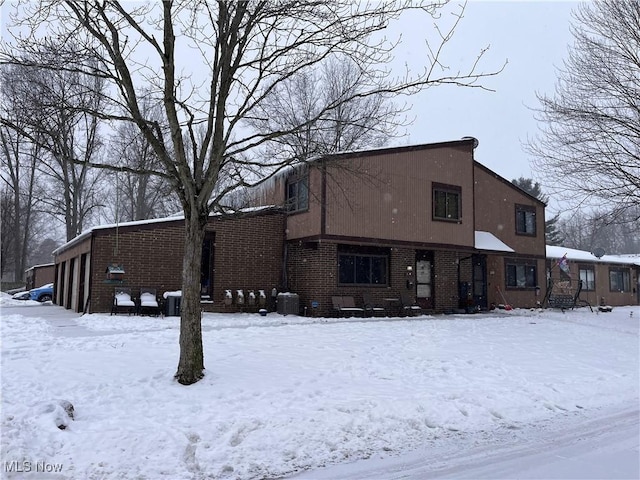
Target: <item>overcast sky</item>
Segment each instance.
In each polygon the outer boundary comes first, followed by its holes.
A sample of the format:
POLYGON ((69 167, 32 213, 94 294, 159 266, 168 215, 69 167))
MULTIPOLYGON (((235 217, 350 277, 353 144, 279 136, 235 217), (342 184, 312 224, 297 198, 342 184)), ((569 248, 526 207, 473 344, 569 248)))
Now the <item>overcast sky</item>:
MULTIPOLYGON (((448 86, 435 88, 409 99, 413 106, 411 112, 416 121, 408 130, 409 136, 401 140, 400 144, 414 144, 453 140, 468 136, 475 136, 480 141, 475 156, 478 161, 510 180, 521 176, 534 177, 528 156, 521 146, 528 136, 536 135, 537 125, 530 107, 537 106, 535 92, 553 92, 557 76, 555 67, 560 66, 567 55, 567 47, 574 41, 570 31, 571 10, 578 7, 578 1, 552 2, 488 1, 470 0, 453 43, 445 54, 445 60, 470 64, 483 47, 490 46, 483 63, 486 71, 498 68, 507 59, 508 63, 501 74, 483 82, 496 92, 448 86)), ((420 28, 414 25, 403 30, 403 41, 398 55, 420 55, 420 49, 410 41, 411 31, 420 28)))
MULTIPOLYGON (((506 60, 508 64, 500 74, 483 82, 496 92, 449 86, 440 86, 406 99, 412 106, 410 115, 415 121, 407 130, 408 135, 393 143, 400 144, 417 144, 455 140, 467 136, 475 136, 479 141, 475 159, 509 180, 522 176, 537 178, 530 166, 530 159, 522 147, 527 138, 537 133, 537 126, 531 107, 537 107, 535 92, 553 92, 557 76, 555 66, 560 66, 567 55, 567 47, 573 41, 570 31, 570 12, 578 6, 578 1, 539 1, 526 2, 514 0, 503 1, 469 0, 463 19, 459 25, 453 40, 444 52, 443 59, 454 69, 459 65, 470 65, 476 58, 481 49, 491 46, 480 65, 481 70, 488 71, 499 69, 506 60)), ((425 49, 422 40, 426 31, 433 29, 433 24, 418 23, 404 18, 397 29, 402 33, 402 41, 397 50, 398 63, 402 66, 408 61, 420 65, 424 64, 425 49)), ((452 18, 451 9, 459 10, 460 1, 453 1, 438 23, 442 25, 452 18)), ((0 8, 0 13, 6 13, 5 8, 0 8)), ((0 18, 3 25, 6 18, 0 18)))

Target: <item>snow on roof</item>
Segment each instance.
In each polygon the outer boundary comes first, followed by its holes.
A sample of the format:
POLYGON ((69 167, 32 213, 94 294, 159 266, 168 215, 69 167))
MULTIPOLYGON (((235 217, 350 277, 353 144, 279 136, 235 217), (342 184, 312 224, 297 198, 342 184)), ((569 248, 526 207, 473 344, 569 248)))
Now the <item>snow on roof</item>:
POLYGON ((475 231, 475 240, 474 244, 476 249, 481 250, 493 251, 510 252, 514 252, 514 250, 500 240, 489 232, 483 231, 475 231))
POLYGON ((38 268, 48 267, 52 267, 56 264, 52 263, 45 263, 47 264, 42 264, 34 265, 25 270, 25 272, 38 268))
POLYGON ((590 252, 558 246, 554 246, 546 245, 546 257, 550 259, 557 259, 562 258, 565 254, 568 261, 585 261, 597 263, 607 263, 633 265, 640 266, 640 255, 605 255, 600 258, 598 258, 590 252))

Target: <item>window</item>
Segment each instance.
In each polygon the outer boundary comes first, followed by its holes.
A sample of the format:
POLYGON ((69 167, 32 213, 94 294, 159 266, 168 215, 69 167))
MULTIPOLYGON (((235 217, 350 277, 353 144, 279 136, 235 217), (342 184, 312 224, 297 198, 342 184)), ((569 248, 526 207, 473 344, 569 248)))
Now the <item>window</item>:
POLYGON ((505 260, 506 284, 506 288, 535 288, 537 284, 537 267, 535 261, 519 260, 505 260))
POLYGON ((516 205, 516 233, 520 235, 527 235, 536 236, 536 211, 535 207, 516 205))
POLYGON ((457 221, 461 221, 461 188, 457 186, 448 185, 433 183, 433 219, 436 220, 457 221))
POLYGON ((344 285, 367 285, 372 286, 379 285, 381 286, 388 285, 388 262, 389 254, 383 249, 360 249, 346 246, 339 249, 338 256, 338 283, 344 285))
POLYGON ((610 284, 610 291, 615 292, 630 292, 630 275, 628 269, 616 268, 610 268, 609 272, 610 284))
POLYGON ((292 178, 287 181, 286 190, 286 207, 289 212, 295 212, 304 211, 308 209, 309 192, 308 187, 308 175, 301 176, 292 178))
POLYGON ((589 291, 595 291, 595 272, 593 267, 585 266, 579 266, 579 278, 582 283, 582 290, 589 291))

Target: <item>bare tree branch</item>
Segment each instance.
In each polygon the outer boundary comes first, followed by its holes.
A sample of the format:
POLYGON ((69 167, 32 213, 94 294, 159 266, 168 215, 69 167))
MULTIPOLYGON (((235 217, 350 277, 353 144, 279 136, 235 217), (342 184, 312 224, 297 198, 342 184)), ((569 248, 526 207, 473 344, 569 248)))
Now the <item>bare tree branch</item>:
MULTIPOLYGON (((185 384, 196 382, 204 373, 201 336, 199 292, 201 248, 209 211, 220 208, 228 192, 247 185, 262 182, 301 158, 295 157, 264 158, 270 144, 304 134, 322 119, 325 128, 344 128, 336 119, 345 117, 348 105, 403 94, 410 94, 436 85, 449 84, 483 88, 480 81, 501 71, 478 72, 478 60, 464 72, 451 73, 443 71, 445 49, 463 13, 432 49, 423 72, 413 76, 394 76, 387 70, 395 44, 380 34, 404 12, 411 11, 431 22, 446 5, 446 1, 421 2, 389 0, 341 3, 317 0, 253 0, 198 2, 180 0, 143 4, 121 3, 113 0, 85 1, 71 0, 23 4, 13 22, 30 33, 0 48, 0 63, 22 63, 21 54, 41 42, 41 31, 57 42, 62 50, 80 45, 87 56, 94 55, 100 60, 90 66, 70 59, 68 68, 108 82, 105 103, 92 114, 100 118, 121 118, 124 110, 149 143, 181 203, 185 217, 185 249, 181 314, 180 358, 176 379, 185 384), (338 97, 325 96, 308 118, 275 128, 255 128, 248 119, 264 118, 264 107, 279 90, 282 84, 315 72, 336 57, 349 57, 359 72, 351 88, 338 97), (164 111, 161 119, 147 117, 141 107, 141 95, 161 100, 164 111)), ((368 128, 363 118, 356 116, 350 119, 354 128, 368 128)))
POLYGON ((540 134, 528 141, 528 150, 534 157, 533 163, 548 190, 573 205, 596 205, 619 211, 636 211, 640 201, 640 3, 634 0, 600 0, 579 6, 575 13, 572 31, 576 41, 559 73, 554 96, 538 95, 539 107, 535 110, 540 127, 540 134))

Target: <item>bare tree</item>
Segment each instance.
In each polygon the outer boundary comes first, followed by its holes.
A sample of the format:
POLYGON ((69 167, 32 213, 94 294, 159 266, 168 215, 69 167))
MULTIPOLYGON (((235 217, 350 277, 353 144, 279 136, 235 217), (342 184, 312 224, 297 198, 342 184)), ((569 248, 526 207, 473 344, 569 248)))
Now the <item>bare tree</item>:
POLYGON ((249 119, 249 123, 259 131, 291 131, 291 133, 279 137, 270 142, 269 156, 283 155, 288 158, 306 160, 312 157, 342 151, 381 147, 397 134, 398 128, 405 125, 400 117, 406 110, 392 101, 391 96, 382 92, 376 95, 357 96, 361 92, 366 92, 372 89, 371 81, 381 81, 381 78, 369 78, 367 72, 361 70, 349 57, 340 56, 331 58, 318 69, 302 71, 279 83, 257 108, 258 117, 249 119), (323 111, 330 104, 336 104, 335 108, 323 111), (305 128, 294 129, 299 125, 305 128), (340 102, 347 97, 348 101, 340 102))
POLYGON ((587 212, 581 211, 561 217, 558 223, 558 230, 564 239, 562 246, 593 252, 597 248, 602 248, 609 254, 632 254, 640 252, 640 222, 632 220, 640 215, 640 206, 623 212, 626 218, 611 219, 612 215, 620 216, 618 211, 612 212, 601 209, 587 212))
MULTIPOLYGON (((263 156, 267 143, 299 132, 356 98, 415 92, 433 85, 450 84, 482 88, 481 79, 489 74, 477 72, 479 58, 465 71, 448 71, 443 64, 443 49, 451 38, 462 13, 457 13, 451 29, 440 33, 440 41, 424 52, 425 70, 416 75, 393 76, 385 69, 392 56, 394 44, 378 34, 409 8, 432 22, 446 2, 425 3, 388 1, 340 3, 311 0, 260 0, 196 2, 179 0, 145 4, 110 1, 79 1, 30 3, 18 11, 17 25, 32 32, 14 47, 19 51, 33 47, 42 28, 59 42, 83 43, 86 51, 101 58, 100 64, 91 68, 71 60, 64 68, 109 81, 111 102, 122 107, 128 114, 110 117, 135 124, 153 148, 163 167, 152 172, 166 179, 179 197, 185 218, 184 264, 182 272, 183 294, 181 306, 180 355, 176 378, 179 383, 192 384, 204 375, 199 292, 202 245, 209 212, 221 208, 228 191, 258 184, 299 159, 263 156), (336 99, 323 99, 311 118, 305 118, 281 130, 251 128, 246 119, 260 118, 263 104, 282 83, 305 72, 314 71, 337 54, 348 56, 371 80, 365 86, 336 99), (164 106, 163 121, 144 116, 140 97, 151 89, 164 106)), ((5 46, 2 56, 6 62, 21 61, 5 46)), ((106 118, 105 109, 94 114, 106 118)))
POLYGON ((102 103, 102 90, 104 82, 101 78, 87 76, 77 72, 68 71, 63 68, 70 52, 62 52, 55 43, 47 41, 24 56, 21 64, 14 65, 5 74, 10 74, 11 89, 15 106, 22 111, 22 121, 19 125, 6 117, 2 117, 3 124, 27 138, 40 149, 37 167, 49 180, 40 184, 45 193, 40 198, 47 212, 64 221, 67 241, 72 239, 82 231, 85 222, 101 204, 99 192, 100 172, 90 168, 89 162, 98 156, 101 142, 98 130, 101 119, 90 113, 100 111, 102 103))
MULTIPOLYGON (((1 235, 2 253, 2 274, 11 264, 15 282, 22 280, 28 259, 29 245, 35 231, 35 223, 38 213, 38 176, 37 167, 42 148, 17 131, 0 124, 0 156, 2 167, 2 231, 1 235)), ((15 124, 24 126, 28 120, 13 89, 14 83, 12 73, 4 69, 0 74, 0 83, 2 87, 0 92, 2 116, 9 119, 15 124)))
POLYGON ((539 135, 527 143, 535 166, 541 172, 548 191, 575 204, 595 204, 619 211, 628 210, 640 204, 640 3, 636 0, 599 0, 579 5, 573 16, 574 45, 559 74, 554 96, 538 95, 540 106, 537 112, 540 128, 539 135))
MULTIPOLYGON (((180 204, 170 185, 164 178, 148 173, 162 168, 159 158, 149 142, 134 123, 123 122, 118 125, 110 143, 110 156, 114 166, 128 167, 128 171, 120 173, 110 173, 111 185, 116 194, 110 196, 118 203, 110 206, 117 221, 129 221, 160 217, 179 211, 180 204)), ((162 119, 160 102, 152 105, 150 99, 143 98, 140 103, 140 107, 145 118, 155 118, 158 122, 162 119)))

